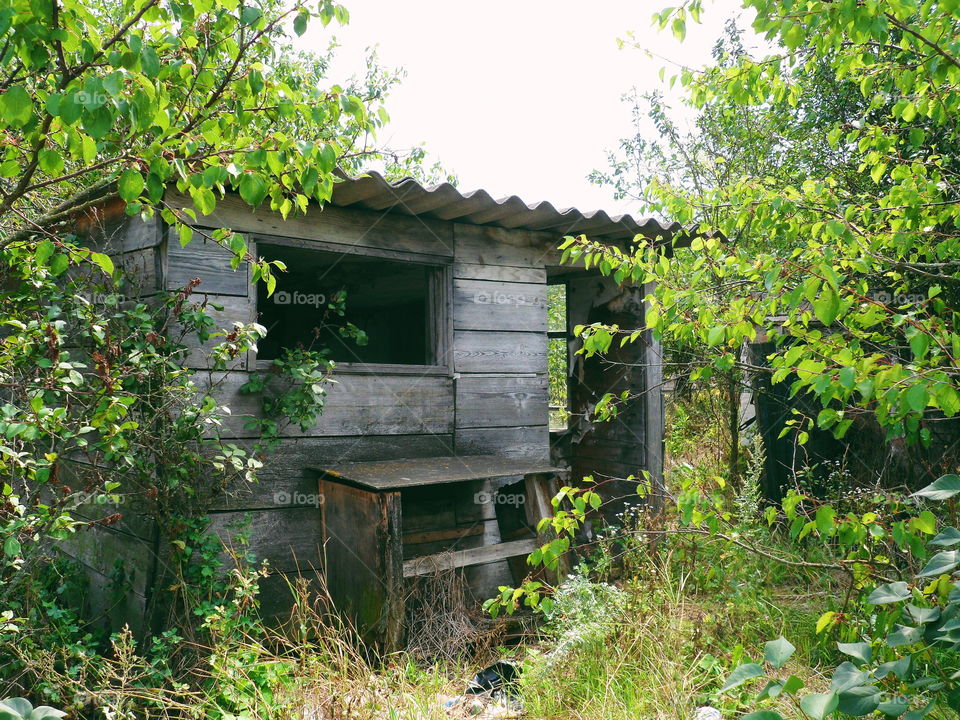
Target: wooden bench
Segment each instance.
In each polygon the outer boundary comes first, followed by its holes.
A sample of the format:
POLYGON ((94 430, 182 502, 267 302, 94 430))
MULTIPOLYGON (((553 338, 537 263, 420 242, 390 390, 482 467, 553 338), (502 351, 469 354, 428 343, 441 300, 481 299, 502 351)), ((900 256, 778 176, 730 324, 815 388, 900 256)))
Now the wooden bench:
POLYGON ((487 455, 483 456, 456 456, 338 464, 310 469, 318 474, 322 521, 323 560, 328 592, 338 609, 353 619, 366 641, 387 652, 400 648, 403 637, 405 580, 439 570, 474 567, 509 560, 514 582, 521 582, 526 571, 525 556, 537 547, 536 523, 551 512, 550 501, 566 471, 543 462, 487 455), (501 507, 490 499, 499 499, 510 507, 501 507))

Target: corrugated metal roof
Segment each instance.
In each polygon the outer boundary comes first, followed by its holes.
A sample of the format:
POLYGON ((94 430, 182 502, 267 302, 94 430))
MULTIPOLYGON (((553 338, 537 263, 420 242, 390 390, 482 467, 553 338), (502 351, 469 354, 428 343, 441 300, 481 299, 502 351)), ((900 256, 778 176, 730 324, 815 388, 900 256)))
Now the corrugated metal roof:
POLYGON ((425 187, 410 177, 391 182, 375 171, 362 176, 345 178, 334 186, 332 201, 335 205, 381 211, 389 210, 411 215, 424 216, 473 224, 551 232, 561 236, 585 233, 592 238, 611 240, 631 239, 639 234, 649 238, 667 240, 682 232, 683 228, 679 223, 665 224, 653 218, 635 218, 629 215, 609 215, 604 211, 583 212, 575 208, 558 209, 548 202, 528 204, 515 195, 496 199, 483 189, 462 193, 449 183, 425 187))

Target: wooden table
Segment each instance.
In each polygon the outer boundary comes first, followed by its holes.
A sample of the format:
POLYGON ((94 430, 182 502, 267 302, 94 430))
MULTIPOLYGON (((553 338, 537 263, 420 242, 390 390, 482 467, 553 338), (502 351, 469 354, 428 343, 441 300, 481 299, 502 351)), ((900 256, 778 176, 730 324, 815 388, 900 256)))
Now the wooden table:
MULTIPOLYGON (((534 529, 538 521, 552 512, 550 500, 557 490, 557 479, 567 471, 544 462, 494 456, 453 456, 339 464, 309 468, 318 474, 322 519, 325 575, 329 593, 337 608, 353 619, 366 641, 387 652, 400 648, 403 639, 404 579, 443 569, 482 565, 527 555, 539 544, 534 529), (509 489, 514 508, 485 508, 477 500, 479 486, 488 494, 509 489), (486 544, 483 539, 493 525, 503 541, 486 544), (522 515, 522 524, 510 519, 507 510, 522 515)), ((513 560, 513 568, 523 568, 523 564, 513 560)))

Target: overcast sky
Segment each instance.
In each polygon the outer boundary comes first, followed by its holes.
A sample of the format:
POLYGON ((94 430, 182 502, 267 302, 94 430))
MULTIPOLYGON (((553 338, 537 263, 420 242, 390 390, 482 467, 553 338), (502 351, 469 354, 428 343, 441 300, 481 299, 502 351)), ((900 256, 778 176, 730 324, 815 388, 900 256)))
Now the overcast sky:
MULTIPOLYGON (((483 187, 495 196, 515 194, 529 202, 547 199, 558 206, 625 211, 633 209, 613 201, 611 190, 589 184, 589 171, 606 166, 606 152, 630 131, 629 107, 620 99, 633 85, 647 91, 661 87, 657 70, 670 61, 702 66, 728 17, 738 13, 739 1, 717 0, 704 14, 702 26, 692 26, 683 45, 652 27, 650 18, 662 3, 645 0, 521 0, 469 3, 446 0, 345 0, 351 15, 350 26, 334 31, 341 44, 333 71, 334 80, 362 70, 365 47, 378 45, 383 65, 406 68, 407 77, 387 101, 392 121, 379 140, 393 148, 406 148, 421 142, 459 178, 461 191, 483 187), (618 49, 617 40, 630 32, 658 59, 632 48, 618 49)), ((301 41, 321 50, 330 36, 316 24, 301 41)))

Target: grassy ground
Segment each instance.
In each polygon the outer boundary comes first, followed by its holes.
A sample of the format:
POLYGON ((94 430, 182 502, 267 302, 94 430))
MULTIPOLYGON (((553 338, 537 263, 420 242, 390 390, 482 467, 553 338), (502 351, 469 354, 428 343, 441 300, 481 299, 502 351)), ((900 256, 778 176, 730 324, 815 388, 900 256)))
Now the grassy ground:
MULTIPOLYGON (((836 665, 833 636, 815 633, 817 618, 826 610, 839 610, 844 597, 835 578, 820 571, 781 565, 732 545, 680 533, 651 534, 651 524, 638 509, 622 519, 622 527, 583 550, 584 564, 558 590, 552 615, 520 646, 465 650, 461 661, 428 662, 402 653, 372 667, 345 634, 305 606, 285 637, 264 630, 254 619, 255 593, 241 582, 233 597, 204 621, 207 644, 184 650, 185 642, 139 656, 121 641, 109 654, 93 656, 85 651, 45 654, 21 642, 16 653, 22 666, 20 690, 46 703, 68 708, 72 716, 118 720, 159 717, 247 720, 294 718, 306 720, 439 720, 452 717, 525 717, 547 720, 619 720, 626 718, 657 720, 692 720, 703 705, 718 709, 724 718, 737 718, 759 707, 775 709, 785 718, 804 718, 799 709, 782 700, 755 701, 756 685, 724 694, 718 691, 732 670, 743 662, 762 659, 764 643, 784 635, 798 650, 778 677, 798 676, 810 691, 824 692, 830 685, 826 670, 836 665), (448 702, 462 695, 468 681, 492 657, 510 658, 522 667, 518 701, 522 707, 479 708, 470 702, 448 702)), ((693 475, 706 477, 720 473, 725 458, 709 419, 684 408, 673 414, 674 431, 669 437, 668 484, 693 475)), ((787 555, 797 552, 756 520, 757 500, 751 484, 757 470, 746 466, 742 480, 726 485, 735 497, 735 530, 769 551, 787 555)), ((653 523, 659 531, 677 529, 669 518, 653 523)))

